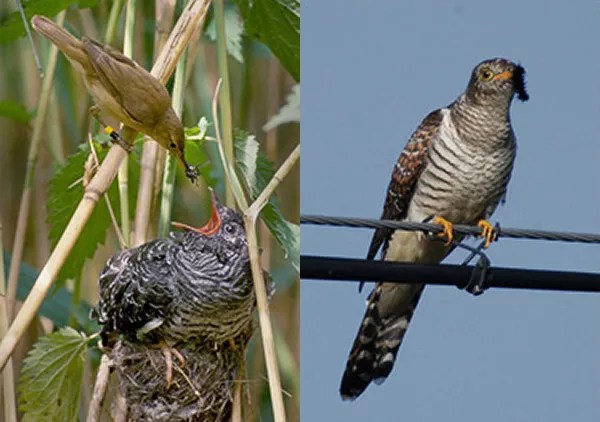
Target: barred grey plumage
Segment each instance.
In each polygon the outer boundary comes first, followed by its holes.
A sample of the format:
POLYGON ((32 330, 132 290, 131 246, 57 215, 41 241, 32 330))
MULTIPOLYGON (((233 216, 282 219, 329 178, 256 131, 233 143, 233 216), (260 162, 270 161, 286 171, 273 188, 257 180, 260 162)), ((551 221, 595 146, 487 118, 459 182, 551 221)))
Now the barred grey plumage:
MULTIPOLYGON (((504 197, 515 159, 516 143, 510 120, 509 109, 515 93, 522 100, 528 99, 524 84, 524 69, 508 60, 498 58, 482 62, 475 67, 466 90, 453 104, 429 114, 413 134, 400 156, 392 174, 381 219, 422 222, 432 217, 439 217, 451 235, 451 224, 484 224, 504 197)), ((405 285, 379 282, 369 296, 366 313, 350 353, 340 387, 342 398, 353 399, 359 396, 372 381, 382 382, 391 372, 398 350, 425 285, 405 285)), ((441 262, 451 251, 452 247, 439 241, 426 239, 425 233, 381 228, 375 231, 367 257, 373 259, 381 247, 383 260, 432 264, 441 262)))
POLYGON ((188 228, 185 232, 171 233, 171 238, 154 240, 136 248, 124 250, 111 258, 99 276, 100 300, 92 315, 103 325, 102 338, 105 346, 111 346, 116 336, 122 333, 129 341, 150 343, 165 342, 170 346, 195 340, 222 342, 236 337, 250 326, 255 301, 244 225, 241 215, 217 202, 213 195, 213 210, 211 219, 207 225, 199 229, 188 228))

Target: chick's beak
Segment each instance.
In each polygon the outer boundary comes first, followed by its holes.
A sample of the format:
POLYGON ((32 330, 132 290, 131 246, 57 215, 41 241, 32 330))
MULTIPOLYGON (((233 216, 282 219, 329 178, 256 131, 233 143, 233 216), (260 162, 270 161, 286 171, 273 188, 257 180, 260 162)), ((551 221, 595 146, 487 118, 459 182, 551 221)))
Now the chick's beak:
POLYGON ((196 228, 183 223, 175 222, 170 223, 176 227, 181 229, 185 229, 198 232, 206 236, 212 236, 216 234, 219 230, 221 226, 221 220, 216 204, 216 199, 214 191, 210 188, 211 194, 211 206, 212 210, 210 219, 205 225, 199 228, 196 228))

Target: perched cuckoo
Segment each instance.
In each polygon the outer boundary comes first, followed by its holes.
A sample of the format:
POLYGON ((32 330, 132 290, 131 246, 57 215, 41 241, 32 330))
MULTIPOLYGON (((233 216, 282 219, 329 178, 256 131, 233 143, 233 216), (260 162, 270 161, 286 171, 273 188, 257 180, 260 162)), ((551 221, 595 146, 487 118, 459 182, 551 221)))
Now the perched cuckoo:
MULTIPOLYGON (((380 228, 375 231, 368 252, 367 259, 373 259, 381 248, 383 260, 433 264, 441 262, 452 250, 451 240, 461 238, 452 234, 452 224, 476 224, 483 228, 486 248, 495 235, 488 219, 505 196, 516 154, 516 142, 510 119, 510 106, 515 93, 522 102, 529 98, 525 89, 524 68, 506 59, 498 58, 482 62, 474 68, 466 90, 450 105, 432 112, 422 122, 410 138, 394 167, 381 218, 388 220, 423 222, 430 220, 443 226, 445 242, 427 237, 425 233, 380 228)), ((352 400, 359 396, 372 381, 381 382, 391 373, 398 350, 425 285, 393 284, 379 281, 368 298, 367 309, 348 358, 340 389, 341 398, 352 400)))

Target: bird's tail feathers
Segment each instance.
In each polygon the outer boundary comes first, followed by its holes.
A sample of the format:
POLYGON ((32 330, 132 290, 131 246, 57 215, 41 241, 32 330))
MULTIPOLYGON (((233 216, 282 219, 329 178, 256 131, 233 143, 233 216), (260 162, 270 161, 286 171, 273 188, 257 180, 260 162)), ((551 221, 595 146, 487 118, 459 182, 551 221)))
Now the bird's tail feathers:
POLYGON ((369 297, 366 312, 349 355, 339 392, 344 400, 354 400, 363 392, 372 381, 379 385, 384 381, 391 372, 400 346, 424 287, 418 290, 409 304, 405 309, 386 318, 382 318, 379 311, 380 299, 383 289, 383 284, 378 284, 369 297))
POLYGON ((77 62, 88 60, 84 50, 82 48, 82 42, 67 31, 45 16, 36 15, 31 18, 31 24, 36 31, 54 43, 68 58, 77 62))

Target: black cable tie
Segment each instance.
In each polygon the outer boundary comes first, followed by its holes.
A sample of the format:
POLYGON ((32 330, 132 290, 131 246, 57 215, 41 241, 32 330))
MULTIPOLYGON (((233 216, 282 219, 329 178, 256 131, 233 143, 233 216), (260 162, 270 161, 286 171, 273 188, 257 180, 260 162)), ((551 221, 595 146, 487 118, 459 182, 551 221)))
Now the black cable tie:
POLYGON ((487 289, 489 285, 488 280, 491 276, 491 263, 488 257, 484 254, 482 254, 477 262, 473 267, 468 283, 462 288, 475 296, 481 295, 487 289))

